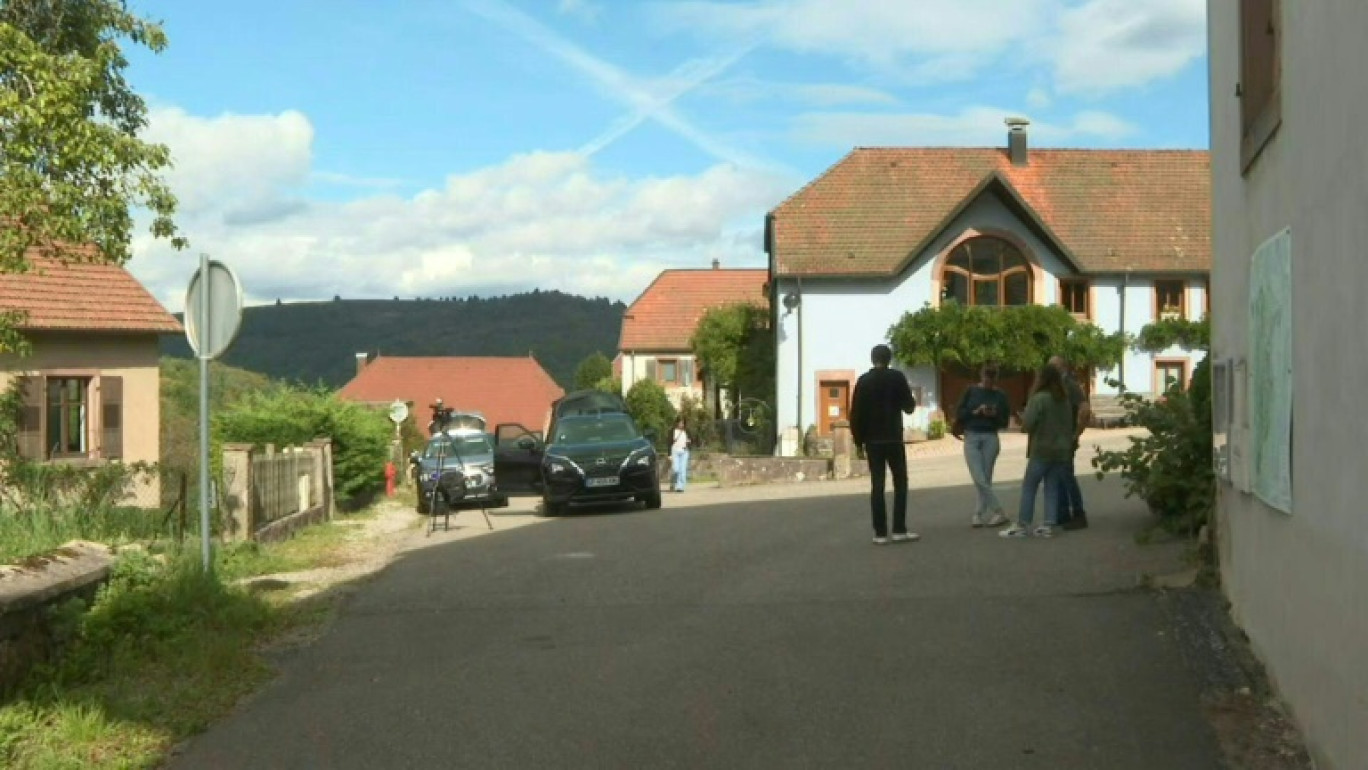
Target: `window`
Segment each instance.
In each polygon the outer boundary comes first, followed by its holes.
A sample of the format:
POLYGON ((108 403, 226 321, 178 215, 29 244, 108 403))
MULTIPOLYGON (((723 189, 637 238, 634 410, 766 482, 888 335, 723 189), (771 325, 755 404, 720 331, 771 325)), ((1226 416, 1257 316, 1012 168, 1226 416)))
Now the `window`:
POLYGON ((1186 290, 1185 283, 1180 280, 1161 280, 1155 282, 1155 318, 1162 320, 1174 318, 1181 319, 1186 318, 1186 305, 1185 300, 1186 290))
POLYGON ((678 362, 675 360, 661 360, 659 363, 660 380, 665 383, 672 384, 678 382, 678 362))
POLYGON ((1241 148, 1242 170, 1247 171, 1279 125, 1281 118, 1280 100, 1281 46, 1281 0, 1239 0, 1241 38, 1240 53, 1240 81, 1236 92, 1241 104, 1241 148))
POLYGON ((18 428, 17 442, 21 456, 35 460, 82 458, 122 458, 122 377, 59 376, 24 377, 21 382, 22 403, 18 428))
POLYGON ((1182 360, 1160 360, 1155 362, 1155 381, 1156 393, 1163 394, 1174 388, 1182 390, 1186 388, 1187 379, 1186 374, 1187 362, 1182 360))
POLYGON ((1089 318, 1091 310, 1090 305, 1090 285, 1088 281, 1074 280, 1068 280, 1060 282, 1060 304, 1073 315, 1082 318, 1089 318))
POLYGON ((985 236, 968 239, 954 248, 946 262, 942 274, 942 300, 954 300, 962 305, 990 306, 1024 305, 1032 303, 1031 272, 1029 262, 1015 246, 1003 239, 985 236))

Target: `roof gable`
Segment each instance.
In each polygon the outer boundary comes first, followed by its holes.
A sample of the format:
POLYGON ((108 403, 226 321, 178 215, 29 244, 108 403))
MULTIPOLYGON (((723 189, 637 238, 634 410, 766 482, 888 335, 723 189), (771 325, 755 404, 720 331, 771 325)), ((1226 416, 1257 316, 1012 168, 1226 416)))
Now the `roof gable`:
POLYGON ((690 340, 701 318, 712 308, 740 302, 749 302, 763 307, 768 304, 765 288, 769 272, 764 269, 716 269, 686 269, 662 271, 625 312, 619 344, 619 351, 686 351, 690 349, 690 340))
POLYGON ((914 258, 978 196, 996 185, 1026 223, 1083 272, 1135 271, 1206 271, 1210 269, 1210 201, 1209 154, 1204 151, 1031 149, 1027 166, 1013 166, 1003 150, 995 148, 859 148, 781 204, 770 215, 772 257, 777 275, 871 276, 892 274, 914 258))
POLYGON ((98 261, 62 261, 37 255, 32 251, 25 257, 31 266, 29 272, 0 274, 0 310, 24 312, 26 317, 20 328, 29 331, 82 331, 150 333, 183 333, 183 326, 121 265, 98 261))
POLYGON ((422 410, 439 398, 447 405, 458 410, 478 411, 484 415, 491 429, 500 423, 519 423, 532 430, 540 430, 544 424, 552 402, 564 395, 564 391, 533 357, 405 357, 379 356, 365 365, 358 374, 339 391, 339 396, 348 400, 372 403, 388 403, 396 400, 413 403, 423 424, 422 410))

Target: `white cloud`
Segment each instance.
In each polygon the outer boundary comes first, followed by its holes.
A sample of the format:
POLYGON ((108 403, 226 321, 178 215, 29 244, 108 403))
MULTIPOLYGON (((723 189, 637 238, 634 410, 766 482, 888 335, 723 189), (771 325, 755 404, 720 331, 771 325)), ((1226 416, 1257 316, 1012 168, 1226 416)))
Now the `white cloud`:
MULTIPOLYGON (((956 115, 917 113, 890 114, 886 113, 840 112, 811 113, 797 117, 794 128, 795 138, 809 143, 842 147, 859 146, 1004 146, 1006 139, 1005 116, 1019 114, 1014 111, 984 106, 967 108, 956 115)), ((1113 139, 1124 137, 1137 129, 1121 119, 1106 113, 1091 111, 1079 113, 1065 122, 1033 121, 1029 129, 1033 142, 1056 145, 1082 137, 1113 139)))
POLYGON ((1205 0, 905 0, 896 3, 885 0, 756 0, 744 3, 698 0, 655 5, 656 16, 666 30, 750 40, 757 38, 774 47, 795 52, 828 55, 862 64, 899 83, 920 85, 967 78, 1011 66, 1035 67, 1049 73, 1058 92, 1096 95, 1172 75, 1201 54, 1205 46, 1205 0))
POLYGON ((558 0, 557 11, 562 15, 573 16, 587 22, 595 22, 603 12, 604 8, 600 3, 590 2, 590 0, 558 0))
POLYGON ((1206 46, 1206 0, 1147 0, 1141 4, 1130 0, 1090 0, 1062 12, 1056 34, 1040 43, 1040 48, 1053 62, 1058 90, 1064 93, 1095 94, 1148 82, 1175 74, 1204 54, 1206 46))
POLYGON ((699 91, 738 102, 755 102, 765 100, 779 100, 821 107, 857 104, 896 104, 899 99, 888 92, 866 86, 837 83, 807 83, 770 81, 748 76, 725 79, 703 86, 699 91))
POLYGON ((304 115, 196 118, 177 110, 155 109, 151 126, 179 158, 195 152, 191 170, 182 165, 171 181, 178 196, 197 205, 185 207, 177 221, 192 243, 192 253, 178 253, 142 234, 135 239, 131 269, 173 312, 182 308, 184 288, 202 250, 237 271, 251 302, 331 298, 441 296, 517 291, 538 287, 630 301, 663 267, 706 266, 715 256, 728 266, 764 265, 760 234, 764 213, 801 181, 722 163, 695 175, 637 178, 604 173, 582 154, 541 152, 519 155, 499 164, 450 176, 444 185, 408 197, 376 192, 348 202, 301 201, 292 190, 311 176, 311 144, 295 140, 313 133, 304 115), (250 144, 230 141, 245 122, 260 129, 250 144))

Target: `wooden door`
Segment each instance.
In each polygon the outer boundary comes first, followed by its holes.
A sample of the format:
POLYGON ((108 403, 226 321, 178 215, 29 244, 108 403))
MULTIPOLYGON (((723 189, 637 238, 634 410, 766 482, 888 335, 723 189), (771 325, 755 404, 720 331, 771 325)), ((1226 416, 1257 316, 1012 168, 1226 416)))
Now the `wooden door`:
POLYGON ((836 420, 849 420, 849 381, 821 381, 819 388, 819 416, 818 429, 820 435, 825 436, 831 435, 832 425, 836 420))

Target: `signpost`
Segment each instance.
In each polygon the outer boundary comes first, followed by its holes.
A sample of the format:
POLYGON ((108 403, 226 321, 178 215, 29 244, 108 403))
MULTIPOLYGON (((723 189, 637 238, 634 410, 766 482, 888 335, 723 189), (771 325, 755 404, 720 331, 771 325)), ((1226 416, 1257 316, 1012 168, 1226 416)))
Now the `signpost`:
POLYGON ((201 538, 204 570, 212 570, 210 518, 209 433, 209 362, 223 354, 232 344, 240 327, 244 301, 242 287, 235 274, 226 266, 202 253, 199 268, 191 280, 186 295, 184 320, 188 342, 198 358, 200 374, 200 443, 199 471, 201 538))

